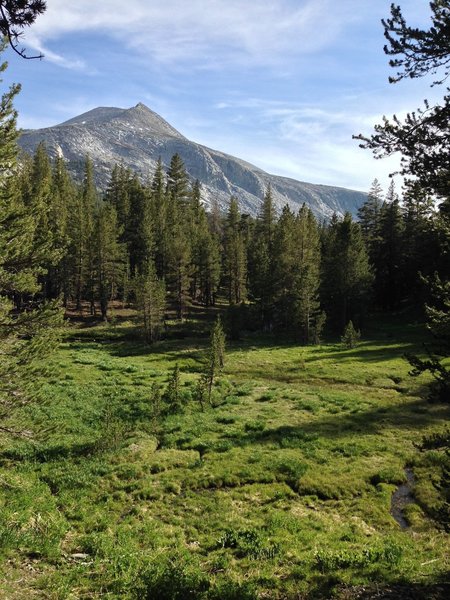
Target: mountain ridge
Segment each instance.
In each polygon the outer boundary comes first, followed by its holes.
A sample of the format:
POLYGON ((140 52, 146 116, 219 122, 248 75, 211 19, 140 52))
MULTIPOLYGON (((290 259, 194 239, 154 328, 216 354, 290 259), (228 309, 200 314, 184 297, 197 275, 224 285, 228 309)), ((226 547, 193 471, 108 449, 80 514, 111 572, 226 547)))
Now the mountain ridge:
POLYGON ((152 175, 159 157, 167 168, 174 153, 180 155, 192 180, 198 179, 202 185, 202 199, 208 207, 215 198, 223 210, 227 206, 230 196, 237 196, 242 211, 255 215, 260 207, 265 191, 270 183, 276 208, 280 210, 286 203, 295 211, 305 202, 318 218, 327 219, 334 213, 341 215, 347 211, 355 215, 358 208, 366 198, 366 194, 346 188, 303 182, 290 178, 270 174, 246 161, 189 140, 158 114, 140 102, 131 108, 103 107, 95 108, 54 126, 36 130, 23 130, 18 143, 26 152, 33 153, 40 142, 44 142, 50 155, 64 157, 72 174, 79 178, 84 158, 89 155, 95 167, 97 183, 102 190, 106 188, 113 164, 122 164, 145 177, 152 175))

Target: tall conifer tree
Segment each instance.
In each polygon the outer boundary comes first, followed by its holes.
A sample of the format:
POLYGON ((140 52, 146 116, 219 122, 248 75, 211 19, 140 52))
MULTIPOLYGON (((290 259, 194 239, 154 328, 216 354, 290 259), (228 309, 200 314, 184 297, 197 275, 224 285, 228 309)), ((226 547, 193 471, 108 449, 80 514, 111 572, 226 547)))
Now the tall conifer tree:
POLYGON ((247 273, 246 256, 246 250, 241 229, 241 218, 239 213, 237 200, 235 197, 231 197, 225 225, 224 238, 224 267, 223 272, 228 292, 228 299, 231 304, 238 304, 246 300, 246 277, 247 273))
POLYGON ((379 236, 381 212, 384 200, 382 188, 377 179, 374 180, 368 193, 367 199, 358 210, 358 218, 363 236, 366 243, 368 253, 372 262, 374 261, 377 249, 377 244, 379 241, 379 236))
MULTIPOLYGON (((24 431, 10 420, 18 408, 40 395, 34 384, 38 370, 42 364, 41 360, 52 350, 57 340, 57 329, 61 316, 55 304, 43 305, 38 277, 44 273, 43 265, 49 260, 42 245, 38 243, 37 220, 18 194, 17 167, 17 138, 16 121, 17 115, 12 102, 21 87, 14 85, 0 98, 0 430, 11 434, 24 431), (13 311, 14 300, 18 297, 24 298, 24 305, 13 311)), ((5 71, 7 64, 0 65, 0 72, 5 71)))
POLYGON ((296 219, 296 241, 294 250, 295 264, 293 282, 293 322, 303 343, 310 343, 313 339, 314 330, 317 329, 317 322, 320 307, 319 300, 320 272, 321 254, 319 233, 316 220, 311 210, 304 204, 300 210, 296 219))
POLYGON ((168 226, 168 194, 165 176, 161 159, 159 158, 157 164, 151 183, 151 191, 150 208, 153 227, 154 251, 156 270, 158 276, 163 279, 168 275, 168 247, 169 243, 168 239, 169 235, 168 226))
POLYGON ((179 155, 175 154, 172 158, 167 176, 168 210, 167 209, 168 245, 167 253, 168 257, 168 288, 176 307, 177 318, 182 319, 185 313, 190 287, 192 271, 192 241, 190 234, 189 226, 192 221, 190 202, 191 194, 189 188, 189 181, 184 164, 179 155))
POLYGON ((119 242, 121 230, 118 225, 117 213, 114 207, 107 203, 103 203, 98 208, 95 221, 93 242, 94 246, 95 297, 99 300, 102 319, 108 321, 108 310, 110 301, 116 298, 118 293, 118 289, 122 280, 123 272, 125 267, 126 255, 124 245, 119 242))
POLYGON ((68 172, 64 159, 58 156, 54 162, 52 176, 52 185, 51 196, 52 198, 49 215, 49 222, 52 233, 54 246, 59 254, 59 259, 57 263, 49 268, 48 278, 50 283, 50 297, 56 297, 62 295, 64 306, 66 306, 69 298, 70 288, 70 259, 68 253, 70 241, 69 234, 69 221, 72 216, 75 207, 76 187, 68 172))
POLYGON ((271 188, 269 184, 260 211, 258 215, 249 254, 249 276, 251 283, 251 291, 259 309, 261 324, 264 329, 270 328, 273 323, 273 307, 275 291, 274 288, 274 280, 273 247, 276 218, 271 188))
POLYGON ((373 279, 364 242, 359 224, 353 222, 350 214, 346 213, 342 221, 334 218, 327 229, 323 245, 322 278, 321 292, 323 304, 328 320, 335 329, 342 332, 347 323, 351 320, 360 327, 364 315, 367 311, 370 291, 373 279))
POLYGON ((86 296, 90 305, 90 313, 95 315, 95 262, 94 221, 99 203, 99 196, 95 185, 94 176, 94 167, 91 159, 87 156, 85 160, 81 199, 82 202, 81 207, 82 212, 81 219, 82 260, 81 273, 82 271, 82 281, 85 286, 86 296))
POLYGON ((374 258, 375 274, 375 291, 378 304, 385 309, 394 309, 398 307, 405 293, 404 282, 404 265, 405 261, 404 250, 404 224, 398 196, 392 181, 380 214, 379 235, 374 258))

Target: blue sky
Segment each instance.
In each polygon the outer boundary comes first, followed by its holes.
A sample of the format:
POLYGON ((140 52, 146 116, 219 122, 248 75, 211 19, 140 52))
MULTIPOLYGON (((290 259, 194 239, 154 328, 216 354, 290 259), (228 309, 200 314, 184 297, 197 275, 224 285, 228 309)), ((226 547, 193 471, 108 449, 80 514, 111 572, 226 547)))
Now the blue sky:
MULTIPOLYGON (((413 80, 389 86, 387 79, 390 72, 383 50, 384 40, 380 19, 389 15, 390 0, 191 0, 126 0, 47 0, 47 10, 27 32, 22 42, 30 50, 41 50, 46 57, 40 61, 25 61, 7 51, 9 66, 3 83, 20 82, 23 89, 16 102, 21 128, 37 128, 56 124, 98 106, 132 107, 140 101, 161 115, 189 139, 247 160, 271 173, 311 182, 342 186, 366 191, 376 176, 387 189, 389 171, 396 169, 397 159, 376 161, 351 138, 353 133, 369 133, 383 115, 402 114, 421 105, 423 98, 439 98, 439 90, 429 90, 430 80, 413 80)), ((400 0, 407 21, 419 26, 429 25, 429 8, 426 0, 400 0)))

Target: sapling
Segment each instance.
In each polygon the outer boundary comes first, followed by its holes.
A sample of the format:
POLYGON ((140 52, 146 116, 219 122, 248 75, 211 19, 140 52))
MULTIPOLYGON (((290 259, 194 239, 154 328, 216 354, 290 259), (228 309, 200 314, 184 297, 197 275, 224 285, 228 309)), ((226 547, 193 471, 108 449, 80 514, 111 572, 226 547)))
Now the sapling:
POLYGON ((344 330, 343 336, 341 337, 341 341, 346 348, 351 349, 357 346, 361 336, 360 330, 356 330, 351 320, 350 320, 346 326, 344 330))

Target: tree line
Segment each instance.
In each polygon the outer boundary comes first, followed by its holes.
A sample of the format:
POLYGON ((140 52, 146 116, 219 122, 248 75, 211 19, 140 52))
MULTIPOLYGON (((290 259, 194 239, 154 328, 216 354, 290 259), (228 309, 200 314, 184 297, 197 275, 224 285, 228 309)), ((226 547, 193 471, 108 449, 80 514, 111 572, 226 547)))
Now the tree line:
POLYGON ((65 160, 59 157, 52 161, 41 143, 32 157, 24 157, 13 179, 26 228, 26 219, 33 219, 33 241, 41 256, 37 267, 38 294, 14 293, 12 300, 18 312, 31 301, 51 301, 60 298, 66 308, 85 309, 107 321, 112 301, 134 306, 139 312, 147 341, 152 342, 160 337, 166 314, 182 320, 192 305, 228 305, 227 320, 231 335, 238 336, 242 326, 265 331, 291 331, 301 343, 317 343, 325 323, 331 331, 341 332, 349 320, 361 328, 368 310, 393 311, 428 299, 424 278, 449 271, 446 204, 437 209, 433 198, 416 184, 407 185, 403 198, 398 197, 392 182, 385 195, 375 179, 356 222, 348 212, 341 218, 335 215, 329 222, 319 222, 305 204, 296 213, 287 205, 277 215, 270 187, 266 190, 256 217, 240 213, 238 198, 231 197, 227 208, 223 213, 214 202, 209 213, 202 202, 200 181, 191 182, 179 154, 174 155, 166 171, 160 160, 153 173, 145 180, 120 164, 112 169, 107 189, 102 193, 95 187, 93 162, 86 157, 82 183, 77 183, 70 177, 65 160))

